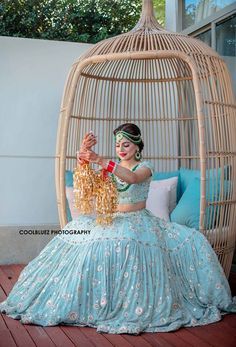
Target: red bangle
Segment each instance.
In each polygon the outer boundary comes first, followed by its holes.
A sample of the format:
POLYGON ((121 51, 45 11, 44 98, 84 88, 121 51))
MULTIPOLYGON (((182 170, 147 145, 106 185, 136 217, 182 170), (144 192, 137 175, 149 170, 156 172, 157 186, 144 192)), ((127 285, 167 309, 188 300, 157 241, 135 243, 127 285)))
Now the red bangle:
POLYGON ((106 179, 108 176, 108 171, 105 169, 103 169, 101 170, 102 174, 102 179, 105 180, 106 180, 106 179))
POLYGON ((116 165, 116 163, 110 160, 107 166, 106 170, 109 172, 113 173, 115 169, 116 165))

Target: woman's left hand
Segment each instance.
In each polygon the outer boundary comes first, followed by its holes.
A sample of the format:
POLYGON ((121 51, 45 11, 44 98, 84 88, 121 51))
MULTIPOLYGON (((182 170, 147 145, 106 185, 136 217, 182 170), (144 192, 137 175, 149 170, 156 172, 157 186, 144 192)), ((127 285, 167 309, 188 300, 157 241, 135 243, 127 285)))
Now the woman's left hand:
POLYGON ((80 147, 80 150, 92 149, 90 148, 97 144, 97 140, 94 134, 90 133, 87 133, 84 137, 82 141, 82 143, 80 147))
POLYGON ((90 149, 91 150, 83 150, 79 152, 79 157, 82 159, 89 161, 89 162, 98 163, 99 159, 99 155, 90 149))

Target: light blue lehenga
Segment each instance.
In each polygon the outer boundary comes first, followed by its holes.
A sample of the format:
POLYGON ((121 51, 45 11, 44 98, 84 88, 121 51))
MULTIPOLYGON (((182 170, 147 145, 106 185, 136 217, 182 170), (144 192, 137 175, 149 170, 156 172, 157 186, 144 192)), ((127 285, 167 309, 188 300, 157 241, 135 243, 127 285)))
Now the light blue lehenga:
MULTIPOLYGON (((96 328, 98 332, 139 334, 141 332, 166 332, 175 330, 182 326, 188 327, 208 324, 220 320, 223 313, 236 312, 236 300, 231 295, 229 285, 215 253, 206 239, 199 231, 178 224, 165 221, 155 216, 147 208, 133 212, 116 212, 111 226, 96 226, 94 215, 82 215, 67 224, 63 230, 70 233, 55 236, 37 256, 23 270, 6 300, 0 304, 0 311, 15 319, 19 319, 22 323, 49 326, 61 324, 80 326, 90 326, 96 328)), ((144 182, 132 185, 124 192, 119 192, 119 203, 131 203, 147 199, 151 177, 144 182)), ((142 161, 137 167, 148 166, 153 174, 154 169, 150 161, 142 161)))

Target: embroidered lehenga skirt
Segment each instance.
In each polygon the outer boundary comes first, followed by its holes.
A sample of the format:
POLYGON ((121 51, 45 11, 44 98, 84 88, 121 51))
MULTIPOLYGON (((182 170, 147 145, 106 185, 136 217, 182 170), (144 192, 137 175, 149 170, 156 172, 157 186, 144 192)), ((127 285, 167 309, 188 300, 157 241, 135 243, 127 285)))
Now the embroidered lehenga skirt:
POLYGON ((55 236, 37 256, 23 270, 6 300, 0 304, 0 311, 26 324, 35 324, 43 326, 65 325, 88 326, 96 328, 98 332, 139 334, 141 332, 166 332, 178 329, 182 326, 188 327, 208 324, 220 320, 222 314, 236 311, 236 301, 232 299, 229 286, 215 253, 205 237, 198 231, 175 223, 167 222, 155 216, 147 209, 133 212, 116 212, 111 226, 96 225, 95 216, 82 215, 67 224, 59 235, 55 236))

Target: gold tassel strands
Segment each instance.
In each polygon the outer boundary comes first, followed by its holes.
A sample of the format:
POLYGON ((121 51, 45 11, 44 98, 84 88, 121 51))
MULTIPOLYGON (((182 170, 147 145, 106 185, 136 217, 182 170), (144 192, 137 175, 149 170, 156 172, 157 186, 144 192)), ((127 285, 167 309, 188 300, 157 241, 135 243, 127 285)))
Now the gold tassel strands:
POLYGON ((94 211, 93 189, 95 174, 87 161, 86 163, 80 164, 75 168, 73 176, 74 196, 74 206, 78 209, 81 214, 90 214, 94 211))
POLYGON ((90 166, 88 162, 78 165, 74 172, 73 178, 74 192, 74 202, 75 206, 81 214, 92 214, 95 208, 96 214, 96 223, 102 225, 107 225, 112 224, 112 220, 113 214, 116 211, 118 202, 118 194, 115 183, 113 181, 108 175, 108 172, 104 169, 98 171, 100 172, 95 172, 90 166))
POLYGON ((118 202, 118 196, 116 186, 112 180, 108 175, 106 170, 102 169, 97 176, 97 181, 94 187, 95 201, 95 207, 97 216, 96 220, 97 224, 108 225, 112 224, 112 220, 113 214, 116 211, 118 202))

